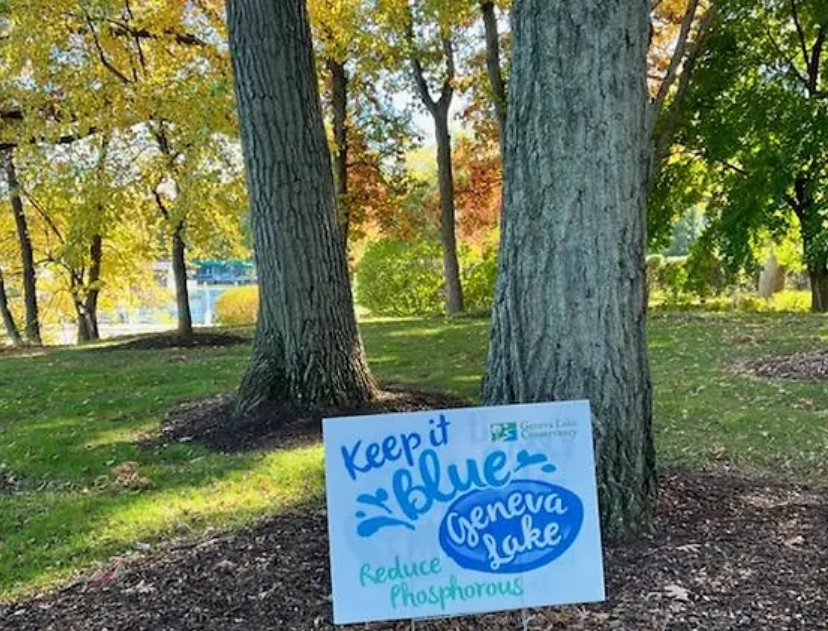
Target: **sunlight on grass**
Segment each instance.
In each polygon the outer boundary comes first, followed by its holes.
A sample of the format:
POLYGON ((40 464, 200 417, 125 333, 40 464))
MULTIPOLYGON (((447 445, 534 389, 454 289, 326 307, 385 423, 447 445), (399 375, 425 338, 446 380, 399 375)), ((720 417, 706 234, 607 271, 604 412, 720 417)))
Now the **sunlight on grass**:
MULTIPOLYGON (((233 390, 249 357, 249 346, 131 351, 94 348, 49 350, 30 356, 0 357, 0 475, 14 479, 15 492, 0 493, 0 601, 53 584, 105 562, 114 555, 129 555, 139 541, 153 546, 172 537, 187 539, 200 536, 208 529, 238 528, 322 494, 322 452, 319 445, 264 453, 222 454, 193 443, 157 444, 143 440, 156 432, 162 416, 182 403, 233 390)), ((768 355, 827 350, 828 329, 825 317, 802 314, 736 314, 658 311, 649 321, 651 365, 655 391, 655 432, 660 465, 680 464, 700 468, 726 463, 823 484, 828 474, 828 389, 824 384, 750 378, 732 371, 735 361, 768 355)), ((362 333, 372 368, 380 382, 409 384, 417 389, 443 391, 477 400, 488 345, 489 323, 482 319, 400 319, 376 318, 362 323, 362 333)))

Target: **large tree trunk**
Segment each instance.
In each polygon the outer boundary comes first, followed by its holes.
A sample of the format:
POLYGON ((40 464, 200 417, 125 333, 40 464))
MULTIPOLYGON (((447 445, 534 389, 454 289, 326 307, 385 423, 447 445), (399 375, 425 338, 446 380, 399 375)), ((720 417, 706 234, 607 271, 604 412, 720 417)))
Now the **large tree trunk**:
POLYGON ((434 115, 436 136, 441 216, 441 239, 442 243, 446 298, 446 310, 449 315, 454 315, 464 311, 464 305, 457 249, 455 207, 455 193, 451 152, 451 142, 448 123, 448 105, 436 110, 434 115))
POLYGON ((330 74, 331 84, 331 104, 335 150, 333 155, 335 188, 340 229, 345 252, 348 252, 348 240, 350 224, 350 210, 348 198, 348 154, 347 103, 348 77, 344 64, 329 58, 326 63, 330 74))
POLYGON ((810 283, 811 299, 811 311, 817 313, 828 313, 828 269, 824 267, 809 267, 808 271, 810 283))
POLYGON ((500 39, 494 2, 490 0, 483 0, 480 5, 484 24, 486 48, 486 64, 494 107, 498 131, 501 159, 505 154, 505 137, 507 102, 506 88, 501 68, 500 49, 500 39))
POLYGON ((483 387, 483 403, 494 404, 587 398, 592 404, 602 522, 605 535, 611 539, 641 530, 648 523, 656 488, 652 429, 651 392, 645 334, 645 207, 650 141, 647 122, 646 55, 649 23, 646 3, 623 0, 585 0, 549 3, 542 0, 516 0, 513 10, 514 49, 509 94, 504 214, 496 298, 489 355, 483 387))
POLYGON ((337 220, 335 190, 318 91, 307 11, 304 0, 230 0, 227 4, 230 43, 250 201, 260 292, 260 309, 252 359, 240 385, 237 412, 242 415, 269 401, 311 406, 350 405, 363 403, 374 395, 375 387, 365 360, 354 313, 345 252, 337 220))
POLYGON ((7 150, 4 154, 4 167, 7 179, 10 202, 14 216, 21 256, 23 275, 23 287, 26 321, 25 329, 27 342, 38 345, 42 344, 39 319, 38 303, 36 285, 36 272, 34 260, 34 253, 26 217, 21 199, 12 150, 7 150))
POLYGON ((178 335, 184 338, 191 338, 193 334, 193 327, 187 282, 186 257, 186 246, 183 236, 184 227, 183 222, 179 222, 173 232, 171 239, 172 270, 176 296, 177 314, 178 325, 177 329, 178 335))
POLYGON ((23 344, 23 340, 20 333, 9 306, 2 269, 0 272, 0 312, 6 332, 11 341, 14 346, 19 346, 23 344))

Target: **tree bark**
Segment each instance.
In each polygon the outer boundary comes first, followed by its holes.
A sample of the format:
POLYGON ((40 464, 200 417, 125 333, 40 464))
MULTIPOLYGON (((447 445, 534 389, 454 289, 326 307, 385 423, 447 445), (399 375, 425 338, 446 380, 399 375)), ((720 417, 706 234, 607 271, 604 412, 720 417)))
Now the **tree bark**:
POLYGON ((9 191, 10 204, 13 212, 21 255, 23 275, 23 288, 26 320, 25 327, 26 338, 30 344, 41 345, 42 341, 40 328, 38 302, 36 284, 36 272, 34 260, 34 253, 25 212, 23 206, 13 158, 13 150, 4 151, 4 165, 9 191))
POLYGON ((348 77, 344 64, 329 58, 326 62, 331 80, 331 104, 335 150, 333 155, 335 188, 340 229, 345 252, 347 253, 350 222, 350 211, 348 197, 349 188, 348 184, 348 155, 349 151, 348 140, 347 116, 348 77))
POLYGON ((588 0, 549 3, 542 0, 515 0, 512 19, 514 44, 507 119, 504 207, 498 277, 489 354, 482 392, 483 403, 494 404, 587 398, 592 405, 602 523, 605 536, 612 540, 647 527, 656 490, 652 422, 652 401, 645 332, 645 214, 650 136, 645 76, 649 21, 646 3, 623 0, 588 0))
POLYGON ((501 158, 502 160, 505 154, 505 140, 507 99, 505 82, 502 73, 500 55, 500 39, 494 2, 490 0, 485 0, 480 3, 485 32, 487 72, 491 90, 497 125, 501 158))
POLYGON ((229 0, 227 6, 230 46, 247 178, 260 291, 260 309, 252 358, 238 392, 237 419, 268 402, 316 406, 343 406, 360 404, 373 397, 376 389, 368 369, 357 328, 343 242, 337 220, 334 184, 318 91, 308 15, 304 0, 229 0))
POLYGON ((828 313, 828 269, 824 267, 809 267, 808 271, 809 275, 811 295, 811 311, 817 313, 828 313))
POLYGON ((100 291, 100 283, 103 254, 103 240, 101 235, 97 234, 93 236, 89 251, 90 257, 88 276, 88 282, 84 284, 83 279, 84 273, 80 271, 80 281, 82 293, 78 294, 75 304, 78 317, 78 342, 85 342, 100 339, 97 308, 100 291))
POLYGON ((183 338, 193 338, 193 327, 187 282, 186 257, 186 246, 183 235, 184 231, 184 222, 179 222, 174 229, 171 239, 171 251, 173 278, 175 286, 178 324, 177 331, 179 336, 183 338))
POLYGON ((455 208, 455 194, 451 148, 451 141, 448 123, 448 104, 444 107, 438 108, 434 112, 441 214, 441 236, 445 282, 446 302, 446 310, 449 315, 461 313, 464 309, 464 304, 457 250, 455 208))
POLYGON ((14 346, 19 346, 23 344, 23 340, 18 327, 9 306, 2 269, 0 271, 0 315, 2 315, 3 323, 7 334, 14 346))

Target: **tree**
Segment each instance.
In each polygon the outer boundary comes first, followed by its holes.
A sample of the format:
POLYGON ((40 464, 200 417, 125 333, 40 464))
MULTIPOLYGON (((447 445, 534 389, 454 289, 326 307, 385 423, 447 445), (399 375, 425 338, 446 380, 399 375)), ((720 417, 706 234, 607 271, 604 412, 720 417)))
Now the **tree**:
POLYGON ((629 0, 587 0, 549 3, 541 0, 516 0, 513 6, 513 50, 507 120, 504 204, 500 258, 490 346, 482 392, 484 404, 588 398, 592 403, 602 521, 606 537, 615 538, 639 530, 647 523, 655 493, 654 451, 651 424, 651 393, 645 337, 644 227, 650 138, 647 113, 646 58, 649 24, 646 4, 629 0))
POLYGON ((22 264, 25 311, 25 329, 27 341, 31 344, 38 345, 42 344, 36 281, 36 273, 34 255, 27 217, 23 205, 14 159, 13 148, 8 148, 3 153, 4 168, 10 203, 15 221, 22 264))
POLYGON ((142 144, 151 139, 156 160, 143 173, 166 235, 175 278, 180 334, 186 336, 193 334, 186 275, 186 254, 197 246, 191 237, 196 225, 205 220, 195 206, 173 203, 178 196, 188 194, 181 187, 190 166, 182 163, 184 156, 208 145, 218 150, 236 132, 229 81, 229 56, 222 48, 224 25, 215 0, 196 0, 192 2, 135 3, 128 0, 103 0, 93 3, 78 3, 71 0, 10 0, 7 5, 13 23, 4 49, 8 52, 8 75, 19 84, 21 75, 28 87, 16 89, 26 133, 35 138, 54 139, 54 128, 63 126, 89 133, 129 134, 134 131, 142 144), (163 183, 172 188, 170 195, 156 194, 163 183))
POLYGON ((441 236, 446 295, 446 310, 449 315, 463 311, 463 298, 457 250, 454 176, 451 158, 451 137, 449 129, 450 111, 456 90, 457 74, 456 33, 465 23, 472 7, 443 1, 429 2, 413 2, 409 0, 379 0, 377 14, 398 61, 409 68, 411 85, 417 98, 434 121, 441 213, 441 236), (432 83, 439 85, 435 96, 432 92, 432 83))
POLYGON ((828 55, 828 5, 824 2, 805 2, 801 0, 772 0, 758 5, 747 0, 717 0, 717 11, 699 59, 680 125, 672 168, 677 187, 688 183, 675 174, 702 160, 708 177, 693 183, 707 192, 708 232, 711 240, 719 244, 730 272, 755 267, 755 251, 767 231, 779 236, 787 234, 791 225, 798 226, 811 285, 812 310, 828 313, 828 196, 824 193, 828 175, 828 84, 824 70, 828 55))
POLYGON ((344 248, 337 221, 334 183, 322 117, 308 17, 304 0, 287 0, 276 3, 265 0, 230 0, 227 5, 230 45, 251 208, 260 291, 260 309, 252 358, 239 389, 237 412, 242 415, 269 401, 310 406, 349 405, 363 403, 374 395, 375 387, 366 364, 356 324, 344 248))

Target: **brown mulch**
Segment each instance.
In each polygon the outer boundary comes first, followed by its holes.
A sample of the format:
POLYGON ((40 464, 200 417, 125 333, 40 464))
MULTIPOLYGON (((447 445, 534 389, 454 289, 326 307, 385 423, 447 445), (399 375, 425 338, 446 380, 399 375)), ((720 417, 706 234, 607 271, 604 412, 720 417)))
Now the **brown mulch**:
POLYGON ((224 347, 251 343, 251 338, 229 333, 196 332, 190 337, 183 337, 174 332, 145 335, 128 341, 103 347, 99 350, 160 350, 174 348, 213 347, 224 347))
POLYGON ((792 379, 797 380, 819 381, 828 380, 828 351, 813 352, 788 355, 762 357, 738 362, 733 368, 739 373, 762 378, 792 379))
MULTIPOLYGON (((742 478, 728 472, 702 473, 678 470, 664 473, 655 533, 636 542, 612 546, 606 550, 607 600, 606 604, 534 610, 528 627, 534 631, 672 630, 816 631, 828 629, 828 494, 786 484, 742 478)), ((332 630, 325 513, 321 503, 310 503, 289 514, 279 515, 251 529, 202 540, 192 545, 168 546, 129 561, 116 561, 91 576, 43 597, 0 605, 0 627, 5 631, 253 631, 332 630)), ((520 630, 521 614, 513 613, 419 622, 420 631, 520 630)), ((411 628, 410 621, 353 627, 360 629, 404 631, 411 628)))
POLYGON ((321 440, 321 422, 324 417, 355 416, 371 414, 455 408, 469 406, 470 401, 448 394, 416 391, 397 386, 387 386, 375 399, 359 407, 318 409, 301 408, 287 405, 270 404, 263 406, 242 422, 230 423, 233 412, 234 400, 231 394, 222 394, 175 410, 162 420, 160 436, 152 442, 199 442, 224 452, 261 450, 312 443, 321 440))

